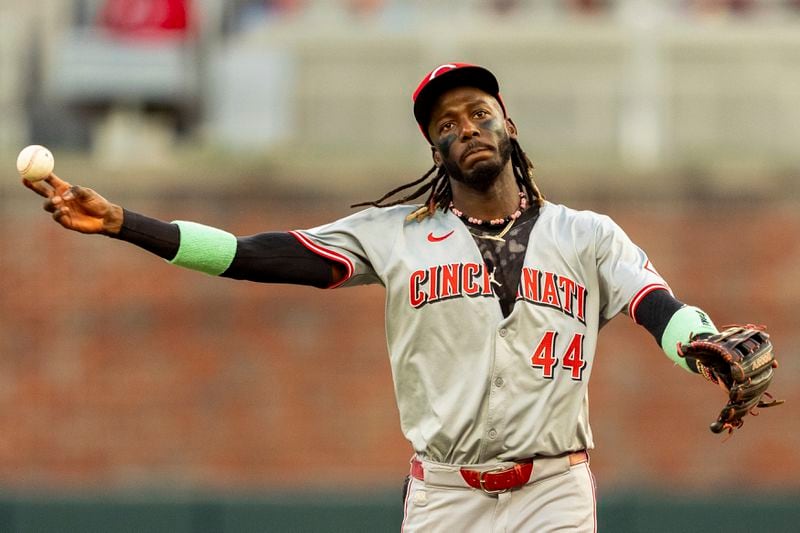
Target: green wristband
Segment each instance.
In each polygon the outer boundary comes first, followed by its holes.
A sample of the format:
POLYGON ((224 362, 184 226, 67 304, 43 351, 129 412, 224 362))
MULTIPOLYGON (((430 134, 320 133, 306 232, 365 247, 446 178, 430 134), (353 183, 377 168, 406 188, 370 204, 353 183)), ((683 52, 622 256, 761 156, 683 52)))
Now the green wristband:
POLYGON ((180 228, 180 242, 179 249, 175 257, 169 263, 198 271, 215 276, 225 272, 232 262, 237 250, 237 241, 235 236, 223 230, 192 222, 184 221, 174 221, 180 228))
POLYGON ((685 343, 689 341, 691 336, 701 333, 709 333, 713 334, 718 333, 718 331, 711 320, 705 312, 696 307, 688 306, 684 306, 673 314, 662 335, 661 346, 666 355, 678 365, 688 371, 691 371, 687 364, 685 359, 679 356, 677 348, 678 343, 685 343))

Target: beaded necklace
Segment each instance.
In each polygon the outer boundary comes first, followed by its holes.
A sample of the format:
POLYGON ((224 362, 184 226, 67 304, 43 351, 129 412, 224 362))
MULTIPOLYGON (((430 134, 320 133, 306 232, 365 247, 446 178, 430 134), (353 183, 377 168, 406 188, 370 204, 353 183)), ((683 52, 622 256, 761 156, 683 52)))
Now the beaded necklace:
POLYGON ((514 224, 514 223, 527 208, 527 196, 525 192, 519 191, 520 201, 518 208, 515 212, 501 219, 492 219, 487 222, 477 218, 465 216, 461 211, 454 207, 452 200, 449 205, 450 210, 459 218, 464 221, 474 225, 482 226, 487 229, 492 229, 505 224, 505 227, 498 233, 494 235, 484 232, 480 234, 470 231, 475 237, 483 239, 494 240, 505 243, 504 237, 514 224))
POLYGON ((459 218, 474 225, 483 226, 501 226, 517 219, 527 207, 527 196, 525 192, 521 191, 519 192, 520 202, 518 207, 515 212, 501 219, 494 219, 487 221, 466 215, 455 207, 452 201, 450 202, 449 207, 452 212, 459 218))

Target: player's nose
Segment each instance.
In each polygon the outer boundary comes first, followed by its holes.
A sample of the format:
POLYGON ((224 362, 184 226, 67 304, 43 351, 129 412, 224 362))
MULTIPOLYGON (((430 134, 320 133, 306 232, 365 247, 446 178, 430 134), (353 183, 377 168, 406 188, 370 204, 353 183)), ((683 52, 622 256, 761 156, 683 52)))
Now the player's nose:
POLYGON ((460 136, 463 140, 467 140, 480 135, 480 131, 477 127, 471 120, 467 119, 463 119, 459 121, 460 136))

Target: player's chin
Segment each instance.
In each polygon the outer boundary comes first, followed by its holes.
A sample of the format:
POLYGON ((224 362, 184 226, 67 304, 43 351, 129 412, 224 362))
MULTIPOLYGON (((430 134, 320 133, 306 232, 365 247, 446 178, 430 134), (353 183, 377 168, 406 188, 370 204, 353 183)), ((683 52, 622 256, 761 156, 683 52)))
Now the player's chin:
POLYGON ((479 161, 472 165, 467 169, 463 169, 462 176, 465 184, 477 189, 486 189, 496 181, 503 167, 500 161, 493 158, 479 161))

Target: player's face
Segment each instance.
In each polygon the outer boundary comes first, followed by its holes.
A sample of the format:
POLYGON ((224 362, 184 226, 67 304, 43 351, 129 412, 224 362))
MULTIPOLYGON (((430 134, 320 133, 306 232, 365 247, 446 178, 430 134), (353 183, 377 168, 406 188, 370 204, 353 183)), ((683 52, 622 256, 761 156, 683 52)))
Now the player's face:
POLYGON ((495 98, 479 89, 470 87, 459 87, 442 94, 434 105, 429 126, 429 133, 434 145, 434 159, 445 167, 449 176, 453 179, 480 190, 486 190, 499 176, 508 163, 511 155, 511 147, 510 138, 515 132, 510 122, 506 118, 500 105, 495 98))

